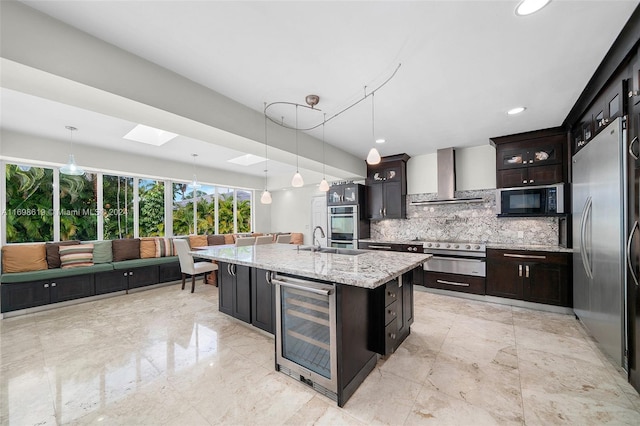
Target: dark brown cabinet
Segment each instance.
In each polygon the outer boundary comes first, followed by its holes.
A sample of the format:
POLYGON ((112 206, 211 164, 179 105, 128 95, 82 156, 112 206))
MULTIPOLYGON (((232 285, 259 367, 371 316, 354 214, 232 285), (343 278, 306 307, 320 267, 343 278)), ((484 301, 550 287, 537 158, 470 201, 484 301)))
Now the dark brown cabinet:
POLYGON ((2 290, 2 301, 1 305, 2 312, 24 309, 91 296, 95 294, 94 285, 94 278, 93 274, 88 274, 42 281, 19 283, 5 283, 0 286, 2 290))
POLYGON ((397 219, 406 218, 406 166, 409 156, 404 154, 386 157, 383 157, 381 163, 373 166, 369 165, 367 168, 367 177, 366 208, 367 218, 371 220, 392 219, 397 219))
POLYGON ((127 290, 128 281, 127 276, 123 274, 123 271, 117 270, 110 271, 95 273, 95 293, 99 295, 113 292, 127 290))
POLYGON ((270 281, 270 272, 262 269, 255 268, 251 268, 251 324, 274 335, 275 327, 275 288, 270 281))
POLYGON ((553 184, 566 181, 566 171, 567 153, 565 148, 567 139, 566 133, 562 129, 556 128, 490 139, 496 150, 496 186, 500 188, 521 187, 553 184))
POLYGON ((159 283, 159 270, 157 265, 152 266, 141 267, 128 270, 122 271, 123 277, 126 273, 127 281, 127 289, 131 289, 136 288, 143 287, 159 283))
POLYGON ((453 274, 440 272, 424 271, 424 287, 448 290, 476 294, 481 295, 485 295, 485 278, 483 277, 467 275, 453 274))
POLYGON ((572 307, 571 262, 572 262, 571 253, 487 249, 487 267, 486 290, 487 295, 509 298, 544 304, 572 307))
POLYGON ((364 190, 364 186, 359 184, 350 183, 346 184, 332 185, 327 194, 327 205, 331 206, 334 205, 355 205, 363 203, 365 194, 364 190))
POLYGON ((248 323, 251 323, 251 292, 250 267, 222 262, 219 265, 218 275, 219 303, 219 310, 222 312, 248 323))
POLYGON ((371 298, 370 322, 371 326, 370 345, 372 350, 384 356, 392 354, 410 333, 410 325, 414 322, 412 273, 408 272, 371 292, 371 298))

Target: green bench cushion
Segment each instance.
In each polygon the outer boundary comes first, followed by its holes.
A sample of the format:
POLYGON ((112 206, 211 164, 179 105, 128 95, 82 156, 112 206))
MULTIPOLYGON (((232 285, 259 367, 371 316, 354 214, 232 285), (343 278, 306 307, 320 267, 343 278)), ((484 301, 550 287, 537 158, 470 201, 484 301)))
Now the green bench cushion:
POLYGON ((111 264, 115 270, 120 270, 133 268, 171 263, 179 261, 177 256, 167 256, 167 257, 136 259, 113 262, 111 264))
POLYGON ((73 276, 89 274, 100 272, 110 271, 114 269, 111 263, 105 264, 96 264, 91 266, 72 268, 59 268, 35 271, 12 273, 5 273, 0 276, 0 283, 14 283, 36 281, 46 280, 70 276, 73 276))

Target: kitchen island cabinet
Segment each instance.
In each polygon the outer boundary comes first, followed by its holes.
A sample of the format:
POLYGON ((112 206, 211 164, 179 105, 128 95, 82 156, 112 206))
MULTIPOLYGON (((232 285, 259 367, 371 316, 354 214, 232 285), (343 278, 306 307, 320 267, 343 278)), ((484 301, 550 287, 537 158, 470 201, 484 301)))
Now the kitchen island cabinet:
MULTIPOLYGON (((309 248, 277 244, 244 247, 220 246, 191 253, 200 257, 218 260, 221 277, 242 267, 252 269, 246 278, 254 301, 258 301, 258 291, 262 292, 260 307, 268 310, 271 294, 266 286, 271 285, 275 292, 275 307, 276 369, 314 388, 343 406, 375 366, 379 355, 390 356, 409 334, 413 318, 412 271, 430 258, 430 254, 349 250, 332 253, 313 251, 309 248)), ((220 306, 233 313, 233 295, 228 297, 228 287, 220 287, 220 306)), ((264 311, 259 323, 269 323, 268 312, 264 311)), ((241 274, 235 273, 236 288, 241 274)), ((219 285, 224 286, 222 277, 219 285)))
POLYGON ((250 271, 249 267, 228 263, 221 262, 219 265, 219 281, 218 285, 219 293, 219 310, 222 312, 248 323, 251 323, 251 290, 250 271))

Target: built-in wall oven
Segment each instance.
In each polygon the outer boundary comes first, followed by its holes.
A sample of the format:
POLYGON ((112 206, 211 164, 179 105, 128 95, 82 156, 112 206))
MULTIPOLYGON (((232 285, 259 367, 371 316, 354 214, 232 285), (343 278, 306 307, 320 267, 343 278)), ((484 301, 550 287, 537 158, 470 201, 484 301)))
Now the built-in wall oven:
POLYGON ((337 377, 336 312, 336 291, 335 284, 321 283, 290 276, 273 275, 269 278, 276 288, 276 369, 311 386, 316 390, 337 401, 338 382, 337 377))
POLYGON ((484 244, 468 242, 424 242, 424 253, 429 253, 434 256, 424 263, 424 285, 428 287, 449 290, 459 291, 477 294, 485 294, 486 260, 486 248, 484 244))
POLYGON ((347 248, 357 248, 357 244, 358 238, 362 238, 359 234, 359 216, 358 205, 344 205, 342 206, 332 206, 328 208, 328 244, 330 247, 347 248))

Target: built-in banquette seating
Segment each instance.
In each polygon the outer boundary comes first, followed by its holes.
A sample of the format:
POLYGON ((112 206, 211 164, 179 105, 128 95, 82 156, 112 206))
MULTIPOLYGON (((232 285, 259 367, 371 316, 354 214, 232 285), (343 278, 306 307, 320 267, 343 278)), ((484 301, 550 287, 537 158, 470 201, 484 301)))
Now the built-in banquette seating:
MULTIPOLYGON (((7 313, 111 293, 126 293, 130 290, 147 286, 181 280, 180 264, 171 238, 158 237, 138 238, 96 241, 71 241, 7 245, 2 247, 2 273, 0 277, 0 313, 7 313)), ((234 243, 238 235, 252 235, 257 236, 263 234, 226 234, 222 235, 195 235, 174 238, 187 238, 191 248, 234 243)), ((303 234, 293 233, 292 244, 303 244, 303 234)))

